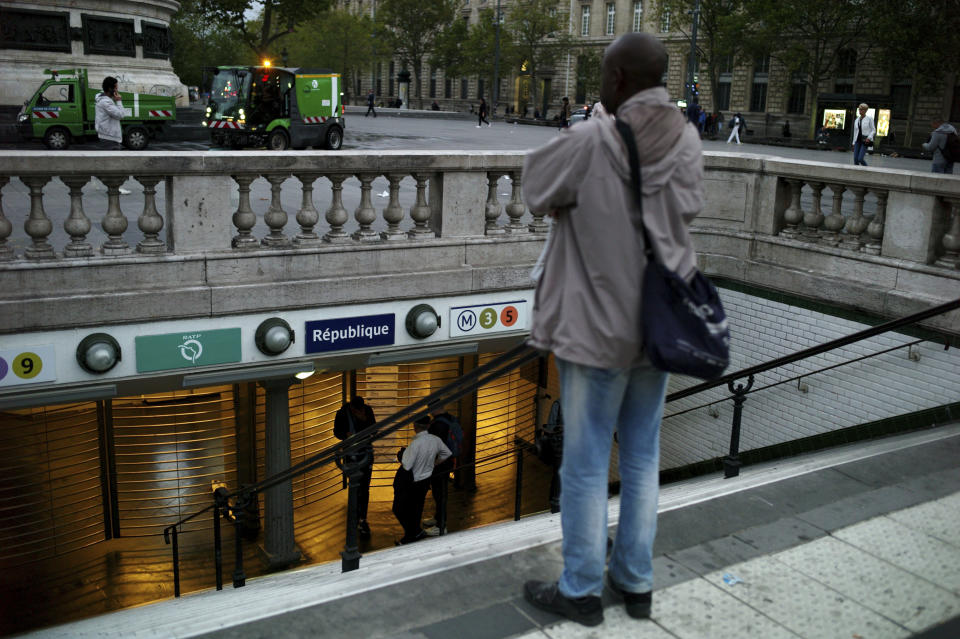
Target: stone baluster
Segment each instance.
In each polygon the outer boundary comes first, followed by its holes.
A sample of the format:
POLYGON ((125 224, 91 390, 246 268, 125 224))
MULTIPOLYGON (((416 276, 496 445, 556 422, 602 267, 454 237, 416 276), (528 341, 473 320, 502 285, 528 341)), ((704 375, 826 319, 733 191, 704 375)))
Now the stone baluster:
POLYGON ((840 241, 839 231, 844 227, 845 220, 842 214, 842 204, 843 192, 847 188, 840 184, 830 184, 829 187, 833 193, 832 198, 832 207, 831 214, 824 219, 824 231, 821 238, 822 243, 829 246, 837 246, 840 241))
POLYGON ((343 229, 343 225, 348 221, 348 213, 343 205, 342 198, 342 184, 348 175, 329 175, 327 176, 331 183, 332 199, 331 204, 325 214, 325 218, 331 229, 323 237, 323 242, 334 243, 350 242, 350 237, 343 229))
POLYGON ((488 195, 485 210, 485 217, 486 221, 485 232, 486 235, 493 235, 504 234, 505 230, 496 223, 502 212, 502 207, 498 200, 498 196, 497 191, 500 174, 490 172, 488 175, 488 195))
POLYGON ((7 238, 11 235, 13 227, 12 223, 5 217, 2 204, 2 189, 9 181, 9 177, 5 176, 0 176, 0 261, 5 261, 15 259, 15 253, 12 247, 7 244, 7 238))
POLYGON ((25 250, 25 256, 29 259, 51 259, 55 258, 54 250, 47 240, 53 228, 52 222, 46 215, 43 205, 43 186, 52 179, 48 176, 29 176, 20 178, 30 189, 31 206, 29 216, 24 225, 25 232, 31 237, 33 244, 25 250))
POLYGON ((302 230, 295 237, 293 241, 294 245, 301 247, 315 246, 321 243, 321 239, 317 234, 314 229, 319 220, 319 213, 313 204, 313 184, 321 175, 317 173, 304 173, 295 175, 302 185, 302 200, 301 207, 296 216, 296 220, 302 230))
POLYGON ((876 212, 874 216, 868 225, 866 231, 869 241, 861 250, 869 254, 876 255, 881 255, 884 230, 886 209, 888 196, 888 191, 876 191, 875 194, 877 203, 876 212))
POLYGON ((84 212, 82 202, 82 189, 90 180, 90 176, 61 176, 60 180, 69 188, 70 198, 70 213, 64 224, 64 229, 71 238, 69 243, 64 249, 64 257, 88 257, 94 254, 92 245, 85 239, 91 228, 91 222, 84 212))
POLYGON ((422 239, 435 236, 434 231, 429 227, 429 223, 432 212, 427 202, 426 192, 429 175, 417 173, 413 175, 416 182, 417 191, 415 204, 411 207, 410 214, 415 226, 410 230, 408 234, 411 239, 422 239))
POLYGON ((811 210, 804 213, 803 219, 804 227, 801 233, 805 239, 811 242, 815 242, 819 241, 820 234, 819 227, 823 224, 824 218, 821 207, 822 193, 824 187, 824 183, 814 182, 809 182, 812 193, 812 206, 811 210))
POLYGON ((144 239, 138 243, 136 248, 137 252, 145 254, 164 254, 166 250, 165 242, 158 237, 164 225, 164 221, 156 209, 155 198, 155 187, 164 177, 156 175, 139 175, 133 177, 143 186, 144 206, 142 214, 138 218, 138 228, 144 234, 144 239))
POLYGON ((525 212, 525 206, 522 200, 522 180, 520 171, 510 172, 510 177, 512 185, 511 199, 505 208, 510 220, 505 229, 507 233, 515 234, 522 233, 528 233, 529 229, 520 220, 525 212))
POLYGON ((785 179, 790 192, 790 203, 788 207, 784 212, 784 220, 786 227, 780 231, 780 235, 789 238, 796 238, 799 234, 799 230, 798 226, 804 217, 800 202, 803 183, 800 179, 785 179))
POLYGON ((126 180, 127 176, 110 175, 97 178, 107 187, 108 199, 107 212, 101 223, 102 228, 108 236, 108 240, 100 246, 100 252, 105 255, 125 255, 130 254, 132 250, 128 243, 122 237, 128 226, 128 221, 120 208, 120 187, 126 180))
POLYGON ((942 242, 945 252, 943 256, 936 260, 936 265, 953 269, 960 268, 960 198, 943 198, 944 207, 948 220, 949 228, 942 238, 942 242))
POLYGON ((361 184, 361 200, 355 212, 354 217, 361 227, 351 236, 354 240, 362 242, 371 242, 380 240, 380 235, 372 229, 372 224, 377 220, 377 212, 373 206, 371 197, 372 183, 376 176, 373 174, 357 174, 356 176, 361 184))
POLYGON ((404 176, 397 174, 387 174, 387 178, 389 182, 389 201, 383 212, 383 216, 388 225, 387 230, 381 234, 381 238, 388 241, 405 240, 408 236, 398 228, 403 219, 404 215, 403 209, 399 202, 400 182, 404 176))
POLYGON ((259 243, 252 233, 252 229, 256 223, 256 215, 251 207, 250 196, 250 186, 257 176, 253 175, 235 175, 231 177, 238 183, 239 202, 237 210, 232 217, 233 224, 238 231, 237 235, 232 238, 231 244, 233 248, 242 249, 251 249, 259 247, 259 243))
POLYGON ((273 248, 289 248, 290 240, 283 234, 283 230, 288 220, 288 215, 282 207, 281 198, 282 183, 290 176, 281 174, 264 175, 271 186, 271 203, 263 218, 270 230, 269 234, 261 241, 261 246, 273 248))
POLYGON ((867 228, 869 221, 863 214, 864 200, 867 189, 863 187, 849 187, 855 196, 854 209, 854 213, 852 217, 848 218, 843 229, 843 239, 841 243, 844 248, 859 251, 865 242, 861 236, 867 228))

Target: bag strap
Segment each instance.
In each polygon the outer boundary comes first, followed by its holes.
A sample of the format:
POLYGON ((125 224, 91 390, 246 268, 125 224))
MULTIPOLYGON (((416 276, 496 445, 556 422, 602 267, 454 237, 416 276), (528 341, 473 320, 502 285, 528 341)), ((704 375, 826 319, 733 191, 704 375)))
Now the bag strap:
POLYGON ((634 219, 634 227, 638 226, 643 233, 645 258, 650 262, 656 261, 650 237, 643 221, 643 207, 642 184, 637 145, 632 130, 626 123, 618 119, 614 122, 627 148, 629 158, 632 182, 634 189, 634 194, 640 214, 638 220, 634 219))

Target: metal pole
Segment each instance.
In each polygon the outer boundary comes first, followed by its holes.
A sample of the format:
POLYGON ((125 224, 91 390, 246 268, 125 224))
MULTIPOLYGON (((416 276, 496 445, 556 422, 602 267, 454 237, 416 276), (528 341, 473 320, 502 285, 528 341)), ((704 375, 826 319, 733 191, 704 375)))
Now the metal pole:
POLYGON ((232 576, 234 589, 245 586, 245 574, 243 562, 242 536, 243 534, 243 519, 249 507, 251 500, 256 498, 255 496, 241 491, 236 497, 233 511, 235 527, 235 568, 232 576))
POLYGON ((518 438, 515 442, 517 446, 517 467, 516 476, 515 499, 515 505, 514 520, 519 521, 521 517, 522 499, 523 466, 524 458, 524 450, 523 446, 524 442, 518 438))
POLYGON ((739 475, 739 470, 741 463, 738 456, 741 425, 742 407, 746 399, 746 395, 754 384, 754 378, 751 374, 746 385, 740 384, 735 387, 732 379, 728 384, 728 389, 733 393, 734 409, 729 454, 722 459, 725 478, 731 478, 739 475))
POLYGON ((500 0, 497 0, 497 5, 495 17, 496 22, 495 37, 494 85, 492 94, 493 102, 493 112, 495 112, 498 104, 499 96, 499 69, 500 47, 501 5, 500 0))
POLYGON ((696 51, 697 33, 700 9, 700 0, 696 0, 693 14, 691 40, 691 46, 688 63, 687 84, 686 96, 688 107, 693 103, 694 97, 693 91, 694 83, 694 72, 696 64, 696 51))
POLYGON ((216 590, 222 590, 223 586, 222 575, 222 548, 220 522, 220 508, 218 503, 213 509, 213 522, 215 542, 215 566, 216 590))

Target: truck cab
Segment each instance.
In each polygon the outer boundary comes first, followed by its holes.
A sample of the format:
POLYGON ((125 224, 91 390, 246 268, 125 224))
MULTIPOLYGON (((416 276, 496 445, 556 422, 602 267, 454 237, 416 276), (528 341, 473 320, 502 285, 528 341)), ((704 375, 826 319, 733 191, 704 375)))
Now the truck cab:
POLYGON ((339 92, 339 75, 325 69, 295 69, 261 66, 257 67, 219 67, 213 70, 213 81, 204 124, 210 131, 212 144, 234 148, 265 146, 270 150, 303 149, 310 146, 335 150, 341 147, 345 126, 339 92))
MULTIPOLYGON (((86 69, 48 70, 49 79, 45 80, 30 99, 25 102, 18 115, 18 131, 21 137, 28 140, 39 139, 50 149, 59 150, 67 149, 72 142, 97 137, 95 126, 95 99, 100 90, 88 86, 86 69)), ((124 146, 132 150, 145 149, 150 139, 162 134, 166 125, 174 121, 176 116, 174 97, 124 92, 120 93, 126 115, 121 122, 124 146)))

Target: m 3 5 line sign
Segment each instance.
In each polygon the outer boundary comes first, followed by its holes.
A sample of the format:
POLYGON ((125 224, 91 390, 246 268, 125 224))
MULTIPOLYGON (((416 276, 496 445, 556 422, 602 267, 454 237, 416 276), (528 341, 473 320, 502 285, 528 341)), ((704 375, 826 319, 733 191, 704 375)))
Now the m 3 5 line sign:
POLYGON ((480 336, 493 333, 524 330, 529 330, 529 314, 526 300, 508 302, 467 306, 451 307, 449 317, 450 337, 471 336, 480 336))

